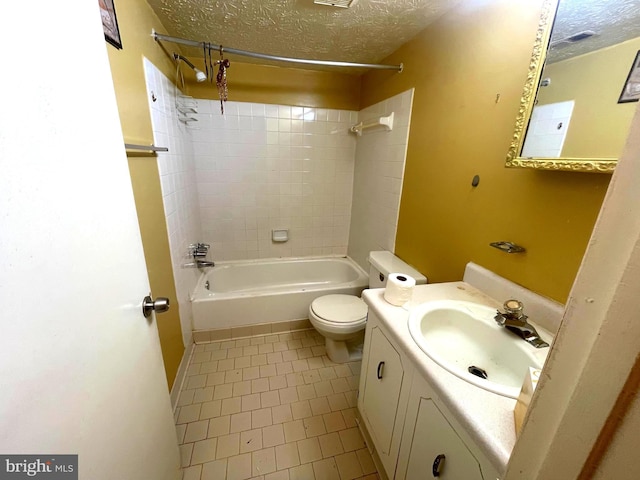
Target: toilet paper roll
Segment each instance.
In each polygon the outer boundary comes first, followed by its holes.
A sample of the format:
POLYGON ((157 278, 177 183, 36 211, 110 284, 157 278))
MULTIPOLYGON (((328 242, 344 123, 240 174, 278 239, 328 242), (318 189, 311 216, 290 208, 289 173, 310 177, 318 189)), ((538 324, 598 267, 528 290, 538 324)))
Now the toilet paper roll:
POLYGON ((408 275, 400 273, 391 273, 388 277, 384 293, 384 299, 389 303, 396 306, 401 306, 411 299, 416 282, 415 279, 408 275))

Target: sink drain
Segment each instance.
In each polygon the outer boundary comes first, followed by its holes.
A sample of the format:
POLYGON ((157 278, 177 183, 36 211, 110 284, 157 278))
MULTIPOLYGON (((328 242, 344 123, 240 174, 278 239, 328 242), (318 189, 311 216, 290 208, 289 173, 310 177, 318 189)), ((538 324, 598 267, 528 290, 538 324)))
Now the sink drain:
POLYGON ((489 377, 488 376, 487 372, 483 369, 479 367, 475 366, 469 366, 468 369, 469 373, 470 373, 483 379, 487 379, 489 377))

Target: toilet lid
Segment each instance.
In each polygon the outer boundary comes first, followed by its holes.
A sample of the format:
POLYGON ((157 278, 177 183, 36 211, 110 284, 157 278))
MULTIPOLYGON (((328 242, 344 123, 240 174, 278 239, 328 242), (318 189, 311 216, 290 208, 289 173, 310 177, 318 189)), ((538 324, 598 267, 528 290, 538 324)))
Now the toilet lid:
POLYGON ((363 320, 366 317, 368 309, 366 303, 360 298, 354 295, 336 294, 319 297, 311 303, 311 308, 316 315, 325 320, 337 323, 351 323, 363 320))

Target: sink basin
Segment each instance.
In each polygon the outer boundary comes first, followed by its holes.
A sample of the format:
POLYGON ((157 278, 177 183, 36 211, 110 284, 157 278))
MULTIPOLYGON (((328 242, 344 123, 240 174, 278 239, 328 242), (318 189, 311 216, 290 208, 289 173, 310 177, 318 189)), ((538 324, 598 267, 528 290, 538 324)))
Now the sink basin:
MULTIPOLYGON (((512 398, 517 398, 524 379, 529 367, 541 368, 550 348, 537 349, 493 321, 497 309, 473 303, 460 301, 434 301, 419 305, 411 311, 409 319, 410 334, 420 349, 439 365, 454 375, 474 385, 497 394, 512 398), (470 366, 478 375, 469 372, 470 366), (486 378, 479 377, 486 371, 486 378)), ((550 337, 538 329, 539 334, 550 343, 550 337)))

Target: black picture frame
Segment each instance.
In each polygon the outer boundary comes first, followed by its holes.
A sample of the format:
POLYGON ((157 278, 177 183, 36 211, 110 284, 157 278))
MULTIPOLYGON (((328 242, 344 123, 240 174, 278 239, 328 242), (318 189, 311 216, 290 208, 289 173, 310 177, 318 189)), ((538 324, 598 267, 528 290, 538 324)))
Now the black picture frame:
POLYGON ((638 102, 640 99, 640 51, 638 51, 626 80, 619 98, 618 103, 638 102))
POLYGON ((100 9, 105 40, 119 50, 123 48, 114 4, 114 0, 98 0, 100 9))

